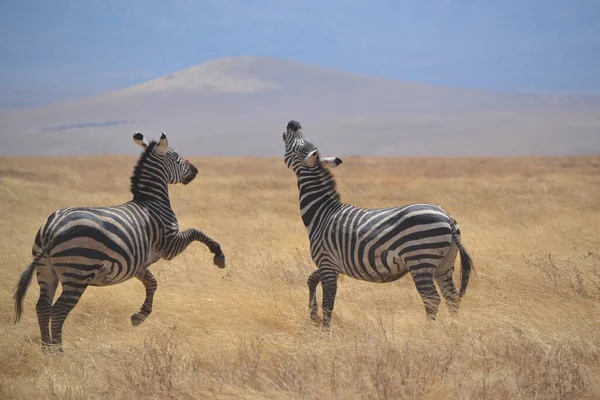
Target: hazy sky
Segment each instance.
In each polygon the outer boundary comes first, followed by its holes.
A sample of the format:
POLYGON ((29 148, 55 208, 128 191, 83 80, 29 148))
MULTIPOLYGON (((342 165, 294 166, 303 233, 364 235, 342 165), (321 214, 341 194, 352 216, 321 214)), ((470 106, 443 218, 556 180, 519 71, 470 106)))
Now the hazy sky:
POLYGON ((249 55, 281 57, 359 73, 432 84, 510 91, 600 91, 600 0, 432 0, 348 1, 218 0, 0 0, 0 108, 30 105, 74 96, 89 95, 130 86, 219 57, 249 55))

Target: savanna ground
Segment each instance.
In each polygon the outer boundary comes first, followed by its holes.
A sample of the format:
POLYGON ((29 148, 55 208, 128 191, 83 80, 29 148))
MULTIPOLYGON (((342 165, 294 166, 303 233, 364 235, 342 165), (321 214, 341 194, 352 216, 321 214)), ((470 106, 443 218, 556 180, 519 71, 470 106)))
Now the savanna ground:
POLYGON ((394 283, 372 284, 341 277, 331 332, 326 333, 309 323, 306 280, 313 267, 308 252, 308 240, 300 219, 295 178, 280 159, 192 159, 201 171, 191 185, 172 187, 172 203, 183 229, 196 226, 220 241, 229 265, 222 271, 213 266, 211 254, 198 243, 171 262, 161 261, 151 267, 160 282, 153 313, 139 328, 130 326, 129 316, 139 309, 144 297, 143 285, 135 280, 107 288, 89 288, 65 323, 63 356, 42 354, 35 312, 38 290, 35 280, 29 290, 21 323, 12 326, 12 292, 18 276, 30 261, 31 245, 38 227, 55 208, 80 205, 107 205, 130 200, 128 188, 135 157, 57 158, 0 158, 0 399, 323 398, 404 398, 455 399, 488 398, 600 398, 600 156, 564 158, 465 159, 367 159, 348 156, 335 172, 343 200, 361 206, 379 207, 431 201, 449 210, 460 223, 464 243, 474 259, 476 271, 453 324, 443 303, 437 321, 427 327, 423 306, 409 275, 394 283))

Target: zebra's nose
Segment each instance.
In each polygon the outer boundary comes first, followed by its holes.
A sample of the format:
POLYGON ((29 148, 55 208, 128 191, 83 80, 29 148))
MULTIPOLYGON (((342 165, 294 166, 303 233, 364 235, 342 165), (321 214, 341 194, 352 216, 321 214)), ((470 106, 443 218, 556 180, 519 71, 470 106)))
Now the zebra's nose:
POLYGON ((188 172, 182 178, 182 183, 186 184, 186 185, 192 181, 196 176, 198 172, 198 169, 193 165, 192 164, 188 164, 188 172))

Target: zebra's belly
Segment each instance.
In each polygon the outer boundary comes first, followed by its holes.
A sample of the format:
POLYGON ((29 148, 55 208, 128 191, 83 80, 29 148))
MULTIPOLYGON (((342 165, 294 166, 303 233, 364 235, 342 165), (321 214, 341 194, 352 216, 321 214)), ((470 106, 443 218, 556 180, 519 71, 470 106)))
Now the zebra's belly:
POLYGON ((387 250, 376 256, 373 264, 374 268, 381 280, 381 282, 391 282, 399 279, 408 273, 408 268, 399 255, 399 251, 393 251, 387 250))
POLYGON ((109 286, 118 284, 127 281, 139 273, 131 270, 130 270, 125 273, 118 274, 115 270, 110 268, 106 269, 101 268, 97 273, 94 278, 91 279, 89 285, 92 286, 109 286))
POLYGON ((67 257, 51 257, 51 264, 61 282, 72 282, 94 286, 106 286, 118 284, 131 279, 142 271, 143 267, 124 263, 109 259, 102 259, 98 258, 92 259, 80 255, 76 256, 75 255, 67 257))
POLYGON ((360 280, 372 282, 390 282, 398 280, 408 273, 408 268, 399 255, 399 251, 392 251, 386 250, 382 252, 374 254, 370 259, 364 260, 362 265, 357 261, 352 268, 345 267, 341 269, 341 272, 360 280))
POLYGON ((144 265, 130 266, 126 268, 119 269, 119 266, 115 263, 111 263, 110 261, 104 262, 102 267, 98 271, 90 283, 91 286, 109 286, 124 282, 134 277, 142 272, 159 259, 161 258, 160 253, 153 250, 151 250, 148 256, 149 262, 146 262, 144 265))

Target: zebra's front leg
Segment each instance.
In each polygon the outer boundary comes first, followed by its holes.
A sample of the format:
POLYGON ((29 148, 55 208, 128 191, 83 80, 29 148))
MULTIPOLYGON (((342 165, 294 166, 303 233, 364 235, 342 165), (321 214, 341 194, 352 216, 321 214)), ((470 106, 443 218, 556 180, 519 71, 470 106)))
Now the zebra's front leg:
POLYGON ((225 261, 225 257, 221 249, 220 244, 208 236, 204 235, 204 241, 202 241, 209 249, 214 255, 213 260, 214 265, 220 268, 225 268, 226 264, 225 261))
POLYGON ((309 277, 307 283, 309 290, 309 308, 310 316, 311 320, 318 323, 322 322, 318 316, 318 305, 316 297, 316 290, 318 285, 320 281, 320 274, 318 269, 313 271, 309 277))
POLYGON ((171 260, 185 250, 190 243, 194 241, 198 241, 206 245, 210 251, 214 254, 213 263, 220 268, 225 268, 225 257, 218 242, 204 234, 203 232, 198 229, 192 228, 175 234, 167 244, 165 249, 163 259, 171 260))
POLYGON ((131 322, 133 326, 137 326, 143 322, 152 312, 153 298, 157 288, 157 281, 153 274, 147 269, 146 269, 135 277, 141 281, 144 286, 146 290, 146 295, 145 300, 139 312, 135 313, 131 316, 131 322))
POLYGON ((337 294, 337 284, 338 272, 331 270, 323 270, 323 268, 320 272, 320 276, 322 287, 323 294, 322 297, 323 321, 323 328, 328 329, 331 323, 331 318, 335 302, 336 292, 337 294))

